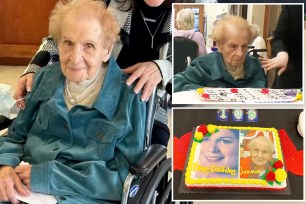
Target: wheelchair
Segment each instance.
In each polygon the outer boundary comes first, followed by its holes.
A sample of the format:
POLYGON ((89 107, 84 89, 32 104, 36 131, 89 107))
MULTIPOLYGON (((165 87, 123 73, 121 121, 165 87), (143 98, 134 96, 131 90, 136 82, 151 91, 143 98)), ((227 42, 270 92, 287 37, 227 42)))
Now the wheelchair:
MULTIPOLYGON (((153 137, 152 132, 154 120, 154 115, 158 101, 159 100, 156 93, 156 88, 152 94, 152 95, 147 103, 147 107, 146 136, 144 147, 144 151, 137 162, 130 165, 130 171, 124 183, 121 203, 124 204, 128 203, 135 204, 151 204, 156 203, 161 204, 166 203, 172 203, 171 198, 172 186, 171 179, 172 165, 171 158, 167 158, 167 148, 160 144, 151 144, 151 137, 153 137)), ((0 130, 7 128, 11 124, 12 120, 8 119, 1 115, 0 116, 0 130)))
POLYGON ((142 204, 151 204, 156 203, 160 204, 167 203, 171 203, 171 197, 172 187, 171 178, 169 178, 169 175, 172 171, 171 157, 167 159, 167 148, 160 144, 151 144, 151 137, 153 137, 152 132, 154 117, 155 108, 158 101, 156 94, 156 90, 154 90, 152 95, 147 103, 147 111, 146 134, 146 140, 145 149, 139 160, 135 163, 130 166, 130 172, 127 177, 125 181, 123 189, 122 204, 128 203, 135 204, 137 203, 142 204))
POLYGON ((255 47, 253 46, 249 46, 248 49, 249 49, 247 53, 247 55, 252 55, 256 58, 258 58, 261 56, 257 53, 264 52, 268 52, 268 49, 255 49, 255 47))

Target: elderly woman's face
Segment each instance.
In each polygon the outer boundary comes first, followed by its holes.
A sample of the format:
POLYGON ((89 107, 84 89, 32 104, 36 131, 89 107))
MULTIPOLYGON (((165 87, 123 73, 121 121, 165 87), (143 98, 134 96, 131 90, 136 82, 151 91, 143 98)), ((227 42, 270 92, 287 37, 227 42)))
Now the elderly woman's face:
POLYGON ((62 22, 61 27, 61 38, 59 42, 59 52, 61 67, 63 73, 68 80, 76 82, 81 82, 85 80, 90 79, 94 76, 97 70, 101 68, 102 62, 108 61, 108 50, 103 47, 103 32, 100 24, 97 17, 89 12, 80 12, 76 14, 72 12, 66 15, 62 22))
POLYGON ((221 53, 222 53, 223 59, 226 65, 229 65, 233 67, 239 67, 244 63, 246 54, 248 47, 248 35, 247 31, 238 31, 234 28, 233 27, 229 27, 228 29, 228 33, 226 34, 227 38, 227 39, 224 44, 218 45, 218 46, 221 53))
POLYGON ((269 144, 265 141, 261 140, 259 140, 255 142, 254 146, 250 151, 252 162, 258 167, 265 167, 265 166, 269 161, 272 157, 272 153, 270 152, 270 148, 269 144))

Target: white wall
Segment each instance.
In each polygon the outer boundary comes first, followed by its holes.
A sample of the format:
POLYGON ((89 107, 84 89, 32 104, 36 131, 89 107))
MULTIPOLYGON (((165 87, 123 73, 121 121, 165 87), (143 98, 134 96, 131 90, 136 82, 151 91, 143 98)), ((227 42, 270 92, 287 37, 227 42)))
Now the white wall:
POLYGON ((209 37, 211 33, 215 22, 217 18, 216 17, 221 14, 229 12, 228 11, 228 5, 226 4, 205 4, 204 7, 204 11, 207 17, 207 36, 206 43, 208 47, 212 47, 212 39, 209 37))
POLYGON ((265 9, 265 5, 249 5, 248 8, 248 16, 247 18, 250 23, 257 24, 260 28, 261 32, 260 33, 261 37, 263 35, 264 17, 265 9))
MULTIPOLYGON (((212 47, 212 39, 209 37, 212 31, 214 24, 217 15, 228 12, 228 4, 205 4, 204 7, 204 11, 207 16, 207 36, 206 43, 208 47, 212 47)), ((250 5, 249 3, 248 8, 248 14, 247 18, 250 23, 254 23, 258 24, 261 30, 261 35, 263 31, 264 19, 264 12, 265 6, 263 5, 250 5)))

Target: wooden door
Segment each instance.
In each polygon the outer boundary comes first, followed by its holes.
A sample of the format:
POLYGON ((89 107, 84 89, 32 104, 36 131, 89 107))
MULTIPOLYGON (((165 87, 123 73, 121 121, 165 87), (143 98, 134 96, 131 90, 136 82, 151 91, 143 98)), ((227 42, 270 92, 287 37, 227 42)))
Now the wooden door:
POLYGON ((42 41, 42 38, 48 36, 48 24, 50 12, 53 8, 57 0, 0 0, 0 64, 13 65, 27 65, 37 50, 42 41))

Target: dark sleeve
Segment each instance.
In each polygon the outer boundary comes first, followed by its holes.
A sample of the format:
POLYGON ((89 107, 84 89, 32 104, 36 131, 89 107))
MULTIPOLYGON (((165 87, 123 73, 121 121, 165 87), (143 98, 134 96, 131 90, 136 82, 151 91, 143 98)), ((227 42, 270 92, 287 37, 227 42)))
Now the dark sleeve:
POLYGON ((249 60, 252 71, 252 79, 250 83, 247 87, 254 88, 266 88, 267 86, 267 81, 266 74, 263 68, 262 67, 261 63, 258 59, 254 57, 249 57, 251 58, 250 62, 249 60))
POLYGON ((276 56, 279 51, 285 51, 289 54, 289 58, 297 55, 301 55, 302 51, 302 19, 303 21, 302 14, 302 5, 284 5, 282 8, 274 34, 272 42, 272 57, 276 56))
POLYGON ((261 67, 256 73, 254 76, 252 81, 253 81, 252 85, 249 87, 256 88, 266 88, 267 86, 266 77, 263 69, 261 67))
POLYGON ((16 167, 21 161, 21 159, 24 155, 24 145, 26 142, 28 134, 35 120, 38 110, 39 103, 32 100, 32 97, 36 90, 39 85, 39 83, 44 77, 44 73, 39 72, 35 76, 33 84, 33 88, 31 92, 26 96, 26 101, 27 105, 25 109, 21 109, 19 113, 12 123, 8 129, 8 135, 4 137, 0 137, 0 165, 7 165, 12 167, 16 167))
POLYGON ((42 43, 39 48, 37 52, 32 59, 26 69, 24 73, 25 74, 30 73, 34 73, 40 69, 40 68, 48 65, 50 61, 57 61, 58 59, 58 49, 57 42, 50 36, 45 38, 44 38, 42 43))
POLYGON ((193 90, 199 88, 201 88, 207 86, 208 82, 211 81, 211 74, 209 70, 206 66, 203 65, 206 63, 200 62, 197 58, 193 60, 190 66, 186 68, 186 70, 175 75, 174 76, 174 82, 173 80, 174 86, 174 92, 185 91, 193 90))
POLYGON ((288 51, 283 40, 290 36, 289 34, 288 23, 290 22, 289 17, 288 8, 285 6, 284 5, 280 14, 274 34, 272 42, 272 57, 274 57, 276 56, 278 52, 283 51, 289 52, 288 51))

